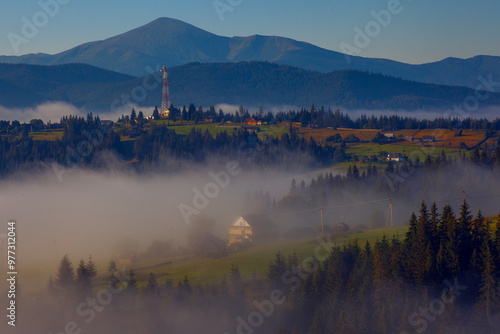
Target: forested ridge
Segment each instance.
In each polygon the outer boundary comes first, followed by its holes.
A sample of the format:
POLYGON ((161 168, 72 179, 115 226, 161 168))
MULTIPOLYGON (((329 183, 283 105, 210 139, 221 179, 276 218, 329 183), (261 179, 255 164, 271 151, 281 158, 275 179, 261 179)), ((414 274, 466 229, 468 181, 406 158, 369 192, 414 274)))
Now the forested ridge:
MULTIPOLYGON (((238 266, 234 264, 222 274, 219 283, 205 286, 191 285, 189 275, 174 283, 168 275, 161 278, 151 272, 141 283, 132 270, 120 273, 116 263, 112 260, 105 273, 97 273, 92 258, 86 262, 82 260, 75 270, 67 255, 62 259, 55 275, 49 280, 47 303, 53 307, 56 300, 69 308, 69 315, 74 307, 80 307, 81 315, 97 328, 125 332, 140 325, 152 332, 167 328, 174 330, 181 327, 185 332, 194 332, 201 323, 185 321, 187 316, 196 314, 207 333, 309 333, 314 334, 341 333, 468 333, 473 330, 483 333, 496 333, 500 322, 500 230, 478 210, 474 216, 465 200, 457 213, 447 204, 440 209, 435 203, 429 207, 423 201, 418 212, 409 217, 409 231, 403 236, 384 236, 374 242, 337 244, 327 236, 317 245, 331 245, 306 258, 298 258, 294 253, 286 255, 278 252, 269 266, 266 279, 242 280, 238 266), (92 312, 85 313, 85 296, 91 296, 96 288, 94 282, 99 275, 104 278, 113 294, 112 302, 93 324, 92 312)), ((45 320, 56 324, 59 319, 45 320)))
MULTIPOLYGON (((57 123, 48 123, 35 119, 27 123, 0 121, 0 174, 6 175, 55 163, 65 167, 106 168, 110 153, 123 162, 131 161, 135 162, 129 167, 138 170, 154 170, 160 166, 159 160, 174 159, 195 163, 202 163, 217 157, 248 158, 249 152, 255 152, 258 147, 258 154, 253 154, 252 164, 259 166, 284 166, 293 161, 295 165, 306 167, 321 167, 352 159, 345 151, 345 144, 358 139, 354 136, 346 138, 328 138, 326 146, 316 143, 314 139, 301 136, 293 123, 314 128, 331 127, 341 127, 377 129, 479 129, 485 131, 485 139, 493 136, 500 128, 500 120, 444 118, 428 120, 396 116, 362 116, 354 120, 343 112, 314 108, 273 114, 260 111, 252 115, 242 107, 234 114, 218 112, 212 107, 206 110, 195 108, 192 103, 189 108, 173 109, 169 121, 190 124, 213 121, 235 128, 231 133, 223 131, 214 135, 193 127, 187 135, 177 134, 173 128, 144 117, 143 113, 132 110, 131 114, 122 116, 116 123, 104 121, 90 113, 87 117, 65 116, 57 123), (242 126, 243 120, 252 118, 273 127, 288 127, 282 136, 274 136, 272 132, 265 138, 259 137, 256 128, 242 126), (32 133, 42 134, 63 129, 63 135, 52 140, 35 140, 32 133)), ((498 154, 489 147, 483 146, 475 148, 481 158, 494 162, 498 154)), ((380 133, 376 142, 387 141, 380 133)))

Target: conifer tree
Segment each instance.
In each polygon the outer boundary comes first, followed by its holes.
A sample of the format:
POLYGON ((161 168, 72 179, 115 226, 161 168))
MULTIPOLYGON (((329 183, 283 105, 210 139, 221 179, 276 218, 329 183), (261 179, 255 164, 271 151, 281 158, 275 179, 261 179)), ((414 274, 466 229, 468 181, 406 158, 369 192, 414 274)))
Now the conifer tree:
POLYGON ((137 290, 137 280, 133 270, 130 270, 127 281, 127 290, 134 292, 137 290))
POLYGON ((84 261, 82 260, 81 260, 76 271, 76 283, 78 291, 80 295, 81 296, 85 296, 90 292, 91 286, 90 279, 90 275, 87 267, 84 261))
POLYGON ((275 257, 275 261, 269 266, 269 270, 267 276, 271 283, 274 288, 281 288, 283 284, 281 277, 285 273, 286 269, 286 264, 280 252, 277 252, 276 256, 275 257))
POLYGON ((74 270, 72 264, 67 255, 64 255, 64 256, 59 265, 57 275, 56 273, 56 277, 55 284, 63 288, 69 288, 73 286, 74 284, 74 270))
POLYGON ((485 240, 482 246, 483 260, 483 266, 484 268, 481 274, 481 282, 480 284, 478 301, 476 306, 482 314, 489 324, 490 330, 494 329, 492 320, 492 316, 498 305, 500 296, 499 295, 498 287, 495 275, 495 267, 493 257, 490 248, 489 243, 485 240))
POLYGON ((92 259, 92 256, 89 256, 89 259, 86 265, 88 272, 88 273, 90 280, 91 280, 97 276, 97 271, 96 266, 92 259))
POLYGON ((148 279, 148 282, 146 287, 146 291, 147 295, 149 298, 153 298, 158 296, 158 286, 155 274, 152 271, 148 279))
POLYGON ((464 271, 469 270, 470 260, 472 255, 473 249, 471 229, 472 217, 469 210, 469 206, 465 200, 461 206, 460 216, 457 222, 457 232, 456 237, 458 241, 458 254, 460 269, 464 271))

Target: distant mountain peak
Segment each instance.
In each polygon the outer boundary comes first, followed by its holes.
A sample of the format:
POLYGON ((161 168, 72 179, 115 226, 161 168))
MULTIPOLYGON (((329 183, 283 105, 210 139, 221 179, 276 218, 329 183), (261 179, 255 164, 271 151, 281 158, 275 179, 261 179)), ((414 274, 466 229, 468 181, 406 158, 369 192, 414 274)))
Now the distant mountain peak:
POLYGON ((267 61, 322 72, 328 72, 349 69, 362 70, 399 77, 420 82, 475 87, 479 84, 478 77, 492 75, 495 81, 500 81, 500 57, 492 56, 480 56, 464 59, 450 57, 441 61, 418 65, 407 64, 386 59, 379 59, 350 56, 350 63, 342 53, 321 48, 309 43, 282 37, 256 34, 245 37, 225 37, 208 32, 193 25, 174 18, 161 17, 144 25, 108 39, 86 43, 55 55, 35 54, 20 56, 0 56, 0 62, 55 65, 66 63, 84 63, 118 72, 139 76, 147 74, 147 66, 152 68, 165 64, 169 67, 182 65, 192 62, 216 62, 267 61))

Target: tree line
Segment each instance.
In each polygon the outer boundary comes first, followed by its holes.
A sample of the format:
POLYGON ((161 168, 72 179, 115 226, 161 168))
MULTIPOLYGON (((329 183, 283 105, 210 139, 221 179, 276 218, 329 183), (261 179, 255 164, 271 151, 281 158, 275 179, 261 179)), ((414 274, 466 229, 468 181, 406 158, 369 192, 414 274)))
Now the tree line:
POLYGON ((242 278, 238 266, 234 264, 213 283, 193 285, 187 275, 175 283, 169 274, 141 274, 139 279, 132 269, 120 274, 116 262, 111 261, 97 284, 95 267, 91 258, 86 262, 81 260, 75 272, 68 257, 63 256, 54 280, 49 281, 49 299, 76 305, 108 288, 113 294, 112 301, 101 305, 105 311, 92 329, 97 333, 104 330, 120 330, 126 332, 145 324, 151 333, 174 328, 188 332, 198 328, 196 324, 185 320, 195 315, 204 321, 204 329, 209 332, 260 332, 281 334, 304 333, 317 334, 340 333, 454 333, 469 332, 473 329, 481 333, 495 333, 499 326, 500 292, 500 213, 497 218, 497 225, 485 219, 480 210, 473 217, 468 203, 464 200, 457 214, 448 203, 440 210, 435 203, 428 207, 425 201, 421 203, 418 214, 411 213, 408 223, 409 229, 405 235, 383 236, 374 242, 361 243, 356 240, 342 244, 332 245, 321 259, 307 261, 293 253, 286 256, 279 252, 270 264, 265 278, 242 278), (273 293, 280 298, 262 299, 265 291, 273 293))

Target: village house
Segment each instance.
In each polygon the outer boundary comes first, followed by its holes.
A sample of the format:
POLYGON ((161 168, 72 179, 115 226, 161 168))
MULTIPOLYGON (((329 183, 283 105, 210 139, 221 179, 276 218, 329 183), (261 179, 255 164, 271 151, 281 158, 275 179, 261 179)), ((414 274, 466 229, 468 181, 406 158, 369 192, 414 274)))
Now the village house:
POLYGON ((242 245, 251 243, 255 241, 266 240, 276 235, 277 230, 275 224, 270 220, 268 216, 262 215, 244 215, 237 218, 229 227, 229 245, 242 245))
POLYGON ((404 137, 404 140, 408 142, 412 142, 414 139, 414 137, 412 136, 408 136, 404 137))
POLYGON ((245 120, 245 124, 250 125, 257 125, 257 121, 253 118, 250 118, 250 119, 245 120))
POLYGON ((431 135, 425 135, 422 137, 422 141, 425 142, 434 142, 435 140, 435 136, 431 135))
POLYGON ((401 153, 389 153, 387 156, 386 161, 401 162, 403 161, 404 157, 401 153))

